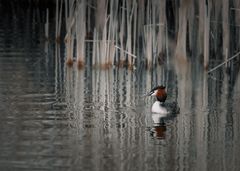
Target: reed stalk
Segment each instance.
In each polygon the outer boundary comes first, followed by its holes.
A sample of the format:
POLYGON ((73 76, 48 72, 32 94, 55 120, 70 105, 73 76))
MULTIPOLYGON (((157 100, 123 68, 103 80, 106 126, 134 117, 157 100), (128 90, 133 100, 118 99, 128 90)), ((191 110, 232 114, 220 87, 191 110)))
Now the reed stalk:
MULTIPOLYGON (((152 53, 153 47, 153 33, 151 33, 155 30, 152 30, 152 27, 144 26, 144 37, 145 41, 144 42, 145 50, 146 62, 147 62, 146 64, 147 68, 151 68, 152 66, 152 59, 153 51, 152 53)), ((151 22, 149 23, 147 24, 152 24, 151 7, 151 3, 149 0, 147 6, 146 15, 147 21, 151 22)))
POLYGON ((100 57, 101 55, 100 64, 101 68, 107 68, 107 41, 106 43, 107 37, 107 22, 106 20, 103 30, 102 37, 102 41, 100 43, 100 57))
MULTIPOLYGON (((133 16, 133 47, 132 51, 135 55, 136 54, 137 38, 138 38, 137 35, 137 20, 138 6, 136 1, 134 1, 135 5, 134 3, 135 7, 133 8, 135 8, 133 16)), ((133 58, 132 64, 135 65, 135 59, 133 58)))
MULTIPOLYGON (((159 49, 157 48, 157 44, 159 44, 159 42, 157 42, 157 28, 155 27, 151 27, 152 33, 152 48, 151 46, 152 50, 151 49, 152 53, 152 65, 154 66, 156 63, 156 55, 154 55, 154 53, 157 54, 159 53, 159 49)), ((155 25, 156 25, 156 7, 157 3, 156 1, 152 1, 151 6, 151 15, 150 13, 152 20, 152 24, 155 25)))
POLYGON ((167 27, 165 27, 166 23, 166 12, 165 14, 166 8, 166 2, 165 0, 157 3, 156 7, 159 7, 160 10, 157 15, 159 16, 159 20, 158 18, 159 24, 157 38, 157 52, 159 64, 162 64, 164 62, 166 45, 167 38, 166 33, 167 27))
POLYGON ((61 25, 62 25, 61 21, 62 23, 62 14, 63 0, 57 0, 56 3, 56 28, 55 37, 57 42, 60 43, 61 25))
POLYGON ((75 23, 76 25, 75 12, 75 5, 74 0, 65 0, 65 18, 66 30, 67 32, 65 37, 66 49, 66 63, 68 66, 72 66, 73 64, 73 57, 74 45, 74 41, 76 32, 75 23))
POLYGON ((209 62, 209 40, 210 24, 210 12, 209 14, 210 10, 209 12, 210 7, 210 3, 208 4, 207 5, 204 1, 204 12, 205 10, 204 15, 204 68, 208 68, 209 62))
POLYGON ((187 38, 187 14, 188 4, 187 0, 183 0, 180 2, 179 15, 179 20, 177 42, 176 53, 176 57, 177 57, 182 60, 186 61, 187 59, 187 52, 186 48, 187 38))
POLYGON ((61 29, 62 21, 62 12, 63 4, 63 0, 59 0, 61 1, 59 15, 59 19, 58 32, 58 38, 56 38, 60 40, 61 29))
POLYGON ((167 67, 169 67, 169 47, 168 38, 169 40, 168 33, 168 25, 166 24, 165 34, 166 40, 166 51, 167 63, 167 67))
POLYGON ((126 1, 127 0, 123 0, 123 8, 121 8, 121 15, 120 13, 121 17, 120 31, 119 35, 121 51, 120 52, 120 57, 119 64, 117 65, 122 66, 124 66, 126 58, 125 54, 124 56, 124 50, 122 49, 125 49, 124 45, 124 41, 125 25, 125 16, 126 10, 124 9, 126 1))
POLYGON ((45 30, 45 39, 48 40, 49 40, 49 10, 47 7, 46 13, 46 17, 45 30))
MULTIPOLYGON (((132 19, 132 13, 134 9, 134 5, 131 10, 132 3, 131 1, 127 1, 126 3, 127 9, 127 39, 126 46, 127 52, 128 50, 131 54, 132 52, 132 41, 131 43, 132 35, 132 23, 131 25, 132 19)), ((130 68, 132 64, 131 60, 131 57, 128 57, 127 55, 128 61, 128 65, 130 68)))
POLYGON ((107 50, 108 54, 107 53, 108 59, 108 65, 111 66, 112 66, 114 61, 115 49, 114 44, 117 40, 116 39, 115 33, 117 33, 118 32, 117 27, 117 11, 119 3, 118 0, 114 0, 116 1, 109 1, 110 5, 110 12, 109 17, 110 15, 109 21, 108 38, 108 46, 107 50))
POLYGON ((76 48, 77 54, 77 65, 79 69, 83 68, 83 67, 85 63, 85 42, 86 28, 85 11, 85 0, 81 0, 78 5, 78 7, 76 13, 76 44, 77 50, 76 48))
POLYGON ((55 13, 56 19, 55 18, 56 22, 55 26, 56 24, 55 31, 55 38, 59 37, 58 36, 58 32, 59 18, 58 20, 59 16, 59 12, 58 14, 59 6, 59 0, 56 0, 56 15, 55 13))
POLYGON ((97 57, 96 52, 96 47, 97 49, 96 45, 96 41, 95 41, 97 38, 96 28, 95 27, 93 34, 93 46, 92 61, 92 65, 95 67, 97 64, 97 62, 96 55, 97 57))
MULTIPOLYGON (((229 1, 226 1, 222 0, 222 6, 223 4, 222 11, 223 22, 222 26, 223 32, 222 38, 223 36, 223 54, 225 57, 226 60, 228 57, 228 53, 230 52, 228 52, 230 41, 229 42, 230 38, 230 36, 229 29, 230 31, 229 20, 229 1)), ((227 64, 226 67, 228 67, 227 64)))

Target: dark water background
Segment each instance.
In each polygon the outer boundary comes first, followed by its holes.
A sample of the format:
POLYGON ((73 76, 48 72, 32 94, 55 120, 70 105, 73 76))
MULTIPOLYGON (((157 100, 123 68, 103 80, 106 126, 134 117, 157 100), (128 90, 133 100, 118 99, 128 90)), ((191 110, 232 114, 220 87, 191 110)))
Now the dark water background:
POLYGON ((134 71, 122 68, 114 68, 106 70, 94 69, 88 67, 80 71, 75 67, 69 68, 64 65, 64 46, 56 45, 54 41, 45 41, 41 12, 30 8, 9 13, 0 6, 0 141, 0 170, 137 170, 240 170, 240 111, 239 107, 240 97, 240 75, 235 71, 226 74, 224 67, 209 75, 205 73, 201 65, 196 62, 188 63, 173 62, 168 66, 159 66, 151 70, 138 69, 134 71), (156 84, 165 84, 169 95, 167 101, 177 101, 181 109, 180 114, 165 121, 165 125, 154 128, 150 108, 155 99, 142 97, 156 84))

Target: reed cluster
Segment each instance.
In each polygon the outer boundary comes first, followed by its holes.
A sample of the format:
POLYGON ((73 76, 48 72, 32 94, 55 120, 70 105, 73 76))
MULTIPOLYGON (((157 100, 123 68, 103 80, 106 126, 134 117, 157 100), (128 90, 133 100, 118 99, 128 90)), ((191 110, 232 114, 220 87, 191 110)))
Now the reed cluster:
POLYGON ((229 57, 239 50, 239 41, 235 40, 234 48, 230 49, 232 43, 230 39, 236 36, 240 36, 237 25, 234 26, 234 32, 231 32, 230 22, 237 24, 240 16, 238 9, 240 3, 236 0, 231 4, 225 0, 217 2, 213 0, 199 1, 179 0, 180 1, 155 0, 133 0, 129 1, 125 0, 56 0, 56 39, 58 43, 61 39, 61 27, 65 24, 66 63, 71 66, 75 58, 78 67, 81 68, 87 65, 103 68, 108 68, 114 65, 119 66, 127 66, 131 68, 143 62, 147 68, 151 68, 156 65, 166 63, 175 58, 187 61, 194 58, 202 61, 204 67, 208 68, 210 62, 221 52, 220 58, 223 62, 229 59, 229 57), (90 44, 91 53, 86 53, 86 44, 90 44), (90 58, 90 63, 86 62, 86 58, 90 58), (231 21, 230 18, 235 18, 235 21, 231 21), (169 48, 174 49, 169 52, 169 48))

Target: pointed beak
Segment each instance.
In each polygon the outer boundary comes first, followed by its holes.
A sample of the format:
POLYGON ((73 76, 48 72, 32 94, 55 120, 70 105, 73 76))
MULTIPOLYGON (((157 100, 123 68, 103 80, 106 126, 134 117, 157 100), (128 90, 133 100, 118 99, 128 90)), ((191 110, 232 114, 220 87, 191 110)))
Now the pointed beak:
POLYGON ((150 92, 146 94, 141 97, 147 97, 152 95, 153 93, 154 92, 150 92))
POLYGON ((146 95, 146 96, 150 96, 154 93, 152 91, 147 94, 146 95))

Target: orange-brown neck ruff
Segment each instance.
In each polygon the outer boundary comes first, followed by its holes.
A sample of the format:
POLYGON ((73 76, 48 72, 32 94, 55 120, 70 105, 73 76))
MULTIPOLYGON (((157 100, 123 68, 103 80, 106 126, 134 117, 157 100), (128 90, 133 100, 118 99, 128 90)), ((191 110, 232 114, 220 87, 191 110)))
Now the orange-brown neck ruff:
POLYGON ((162 102, 166 102, 165 101, 167 97, 167 94, 164 88, 159 88, 161 89, 158 89, 156 96, 158 100, 158 101, 162 102))

